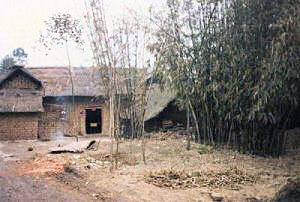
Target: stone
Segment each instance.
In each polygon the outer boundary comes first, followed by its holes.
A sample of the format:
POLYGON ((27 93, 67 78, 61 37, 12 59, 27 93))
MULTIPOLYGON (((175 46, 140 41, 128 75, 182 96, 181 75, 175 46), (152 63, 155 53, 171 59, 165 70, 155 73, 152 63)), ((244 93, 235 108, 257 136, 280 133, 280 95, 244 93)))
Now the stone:
POLYGON ((216 202, 220 202, 224 200, 224 197, 219 193, 211 193, 210 195, 213 201, 216 202))

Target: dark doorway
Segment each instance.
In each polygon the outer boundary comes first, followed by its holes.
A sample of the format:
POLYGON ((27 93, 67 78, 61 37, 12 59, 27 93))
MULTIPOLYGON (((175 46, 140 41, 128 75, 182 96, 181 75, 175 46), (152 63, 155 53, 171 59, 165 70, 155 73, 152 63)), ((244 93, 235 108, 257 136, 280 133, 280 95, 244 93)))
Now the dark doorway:
POLYGON ((86 133, 89 134, 98 134, 102 132, 102 122, 101 109, 97 108, 98 109, 86 109, 86 133))

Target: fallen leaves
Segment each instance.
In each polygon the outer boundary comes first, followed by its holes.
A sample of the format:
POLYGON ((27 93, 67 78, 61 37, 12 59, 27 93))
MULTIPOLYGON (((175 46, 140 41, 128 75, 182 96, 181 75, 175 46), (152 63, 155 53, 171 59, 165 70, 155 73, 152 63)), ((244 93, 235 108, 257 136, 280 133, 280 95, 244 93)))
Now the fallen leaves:
POLYGON ((163 187, 173 189, 183 189, 203 187, 214 188, 223 188, 223 187, 236 190, 240 189, 239 185, 255 183, 259 179, 259 175, 255 175, 249 174, 236 167, 232 167, 234 168, 229 168, 224 171, 212 171, 207 173, 198 171, 194 172, 187 172, 183 170, 174 170, 174 169, 158 171, 159 172, 150 172, 148 175, 144 176, 144 180, 148 183, 159 187, 163 187))
POLYGON ((164 141, 172 139, 178 140, 179 139, 183 139, 186 137, 183 134, 183 132, 168 131, 166 132, 162 132, 156 133, 151 135, 151 139, 154 140, 164 141))

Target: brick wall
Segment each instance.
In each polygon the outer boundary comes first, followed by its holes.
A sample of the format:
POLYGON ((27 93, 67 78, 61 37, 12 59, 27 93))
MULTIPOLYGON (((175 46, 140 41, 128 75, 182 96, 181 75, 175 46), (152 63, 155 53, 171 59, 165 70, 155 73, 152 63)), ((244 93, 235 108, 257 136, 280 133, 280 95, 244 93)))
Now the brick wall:
POLYGON ((75 111, 70 109, 72 105, 68 102, 67 105, 68 111, 66 116, 67 120, 63 121, 60 116, 61 114, 61 110, 49 110, 49 108, 45 107, 45 112, 39 113, 0 113, 0 140, 22 140, 35 139, 38 137, 41 139, 51 139, 59 137, 63 134, 75 135, 86 135, 85 120, 86 118, 85 109, 90 108, 101 108, 102 114, 102 133, 98 135, 104 136, 109 134, 109 109, 107 105, 102 102, 93 103, 78 99, 75 103, 75 111))
POLYGON ((85 124, 86 117, 85 110, 88 108, 101 108, 102 114, 102 133, 98 135, 108 135, 109 123, 109 110, 108 105, 105 104, 104 101, 91 101, 91 98, 85 98, 75 97, 75 108, 73 107, 71 98, 54 98, 45 100, 44 104, 45 108, 45 112, 43 113, 39 122, 39 137, 42 139, 52 139, 62 134, 75 135, 86 135, 86 131, 85 124), (62 118, 61 112, 62 110, 66 111, 66 116, 62 118), (50 106, 60 106, 55 109, 50 106))
POLYGON ((38 113, 0 113, 0 140, 22 140, 37 139, 38 131, 38 121, 40 114, 38 113))
POLYGON ((46 106, 44 114, 43 112, 39 121, 38 134, 39 138, 43 140, 48 140, 58 138, 62 136, 65 133, 63 125, 60 120, 60 112, 59 110, 55 111, 51 110, 52 111, 46 111, 50 108, 47 107, 46 106))
POLYGON ((69 134, 77 134, 86 135, 86 130, 85 125, 86 115, 85 110, 88 108, 100 108, 102 113, 102 131, 101 135, 108 135, 109 131, 109 109, 108 105, 103 103, 104 102, 99 102, 93 103, 78 99, 78 100, 75 101, 75 112, 71 107, 71 103, 69 106, 69 113, 68 117, 69 127, 69 134))

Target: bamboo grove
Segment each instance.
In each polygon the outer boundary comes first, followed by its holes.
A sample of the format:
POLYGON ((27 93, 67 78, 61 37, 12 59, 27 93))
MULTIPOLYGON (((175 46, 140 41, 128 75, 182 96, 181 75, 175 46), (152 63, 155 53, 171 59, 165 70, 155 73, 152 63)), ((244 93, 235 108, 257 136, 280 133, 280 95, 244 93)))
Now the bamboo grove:
POLYGON ((188 120, 191 120, 193 139, 199 143, 210 144, 218 146, 227 145, 242 152, 264 155, 278 155, 283 154, 286 136, 283 130, 293 126, 293 111, 298 107, 300 87, 299 81, 300 67, 300 25, 300 4, 298 0, 225 0, 219 1, 169 0, 166 15, 157 15, 152 18, 152 22, 158 27, 155 34, 156 41, 150 47, 156 58, 156 73, 161 79, 165 87, 175 89, 178 95, 178 105, 188 112, 188 120))

